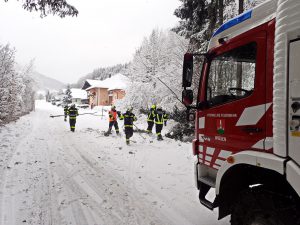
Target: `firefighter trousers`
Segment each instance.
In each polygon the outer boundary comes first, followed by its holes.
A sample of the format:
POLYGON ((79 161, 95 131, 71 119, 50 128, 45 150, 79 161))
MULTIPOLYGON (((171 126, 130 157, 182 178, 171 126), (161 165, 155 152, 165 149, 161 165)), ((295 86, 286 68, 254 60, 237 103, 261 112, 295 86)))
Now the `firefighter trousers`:
POLYGON ((69 119, 70 126, 70 130, 74 132, 75 130, 76 119, 69 119))
POLYGON ((129 139, 133 136, 133 127, 125 127, 125 133, 126 139, 126 143, 129 143, 129 139))
POLYGON ((158 138, 162 138, 161 132, 163 127, 163 124, 156 124, 156 133, 158 138))
POLYGON ((148 125, 147 131, 148 133, 152 133, 153 125, 154 127, 154 122, 152 121, 147 121, 148 125))
POLYGON ((118 122, 116 121, 110 121, 109 123, 109 127, 108 132, 110 133, 112 129, 113 125, 116 131, 116 133, 120 133, 119 132, 118 122))

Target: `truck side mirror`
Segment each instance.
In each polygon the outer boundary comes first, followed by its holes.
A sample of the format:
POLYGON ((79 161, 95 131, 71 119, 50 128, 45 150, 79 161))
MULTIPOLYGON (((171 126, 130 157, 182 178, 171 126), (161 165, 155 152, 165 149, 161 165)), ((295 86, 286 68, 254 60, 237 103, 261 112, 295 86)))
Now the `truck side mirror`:
POLYGON ((193 112, 187 111, 187 113, 186 117, 187 121, 191 122, 195 121, 195 112, 193 112))
POLYGON ((193 54, 187 53, 184 56, 183 68, 182 81, 182 87, 186 88, 187 87, 191 87, 192 83, 193 71, 193 54))
POLYGON ((193 91, 191 90, 186 90, 186 89, 182 91, 182 101, 185 106, 190 106, 193 102, 193 91))

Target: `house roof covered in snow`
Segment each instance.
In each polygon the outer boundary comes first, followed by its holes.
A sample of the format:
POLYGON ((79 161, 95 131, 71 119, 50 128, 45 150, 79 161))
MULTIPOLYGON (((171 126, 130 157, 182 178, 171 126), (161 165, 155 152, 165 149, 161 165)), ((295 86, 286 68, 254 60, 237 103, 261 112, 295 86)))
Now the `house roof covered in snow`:
POLYGON ((98 80, 93 80, 87 79, 83 88, 88 85, 86 85, 87 82, 90 86, 85 89, 87 91, 93 88, 105 88, 109 90, 121 89, 125 89, 126 88, 129 81, 129 78, 125 76, 122 74, 119 73, 114 75, 113 76, 102 81, 98 80))

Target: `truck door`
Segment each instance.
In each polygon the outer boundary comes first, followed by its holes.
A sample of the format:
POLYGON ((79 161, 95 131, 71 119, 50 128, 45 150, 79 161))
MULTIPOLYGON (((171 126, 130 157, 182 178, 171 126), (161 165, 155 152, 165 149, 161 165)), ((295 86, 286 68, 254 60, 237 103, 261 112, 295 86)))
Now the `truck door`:
POLYGON ((289 107, 289 136, 288 135, 289 141, 288 140, 289 147, 289 155, 296 163, 300 164, 300 153, 299 149, 300 143, 300 65, 299 61, 300 57, 300 39, 297 39, 290 42, 289 47, 289 99, 288 103, 289 107))
POLYGON ((201 93, 206 104, 205 109, 197 114, 200 116, 198 120, 199 124, 199 138, 200 160, 202 157, 203 163, 212 167, 218 169, 224 160, 231 154, 240 151, 254 149, 262 151, 266 149, 265 141, 266 137, 266 121, 265 114, 267 110, 271 108, 271 102, 266 102, 266 73, 266 34, 263 30, 254 35, 232 43, 226 44, 217 49, 214 57, 208 62, 206 75, 204 77, 206 83, 202 86, 206 93, 201 93))

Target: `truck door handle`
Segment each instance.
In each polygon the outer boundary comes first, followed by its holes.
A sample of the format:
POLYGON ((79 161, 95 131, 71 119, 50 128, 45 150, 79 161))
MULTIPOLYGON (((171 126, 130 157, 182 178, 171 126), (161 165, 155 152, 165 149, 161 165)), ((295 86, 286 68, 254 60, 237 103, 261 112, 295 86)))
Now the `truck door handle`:
POLYGON ((259 133, 263 131, 263 129, 258 127, 244 127, 242 128, 241 129, 241 130, 246 132, 249 133, 259 133))
POLYGON ((298 102, 294 102, 294 104, 293 102, 291 106, 293 111, 295 114, 300 108, 300 103, 298 102))

